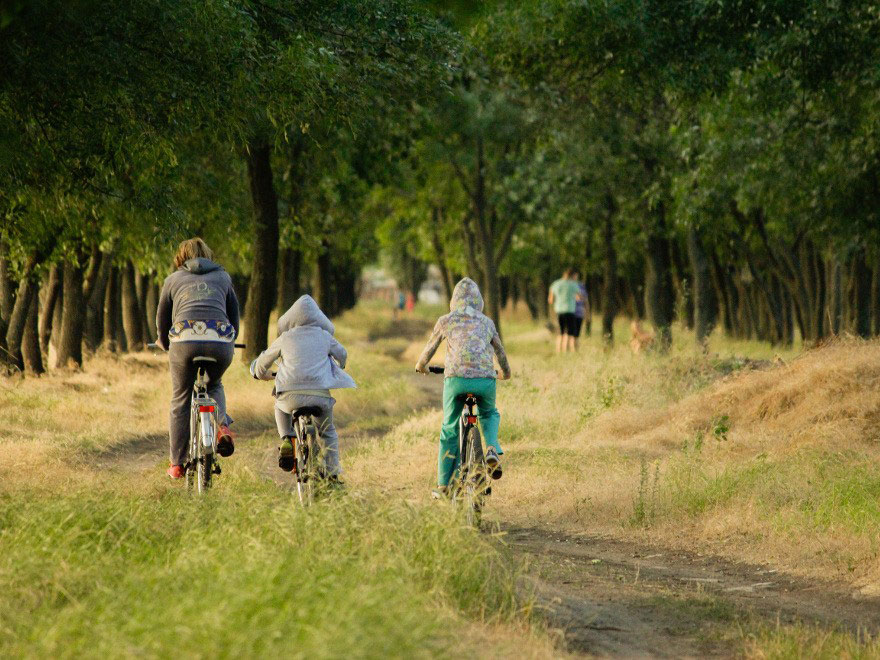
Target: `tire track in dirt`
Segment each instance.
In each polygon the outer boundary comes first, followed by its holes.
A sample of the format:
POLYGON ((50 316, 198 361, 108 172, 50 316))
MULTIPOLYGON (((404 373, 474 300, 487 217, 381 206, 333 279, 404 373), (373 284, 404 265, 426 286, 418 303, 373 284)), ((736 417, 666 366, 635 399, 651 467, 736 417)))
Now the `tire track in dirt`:
POLYGON ((803 580, 765 566, 758 566, 698 554, 588 535, 570 536, 542 528, 508 527, 504 539, 515 555, 526 558, 529 567, 524 579, 524 589, 534 594, 539 612, 552 628, 559 629, 570 651, 588 655, 638 657, 687 657, 734 654, 739 640, 730 638, 729 631, 739 624, 807 623, 848 632, 880 633, 880 599, 856 599, 844 585, 803 580))

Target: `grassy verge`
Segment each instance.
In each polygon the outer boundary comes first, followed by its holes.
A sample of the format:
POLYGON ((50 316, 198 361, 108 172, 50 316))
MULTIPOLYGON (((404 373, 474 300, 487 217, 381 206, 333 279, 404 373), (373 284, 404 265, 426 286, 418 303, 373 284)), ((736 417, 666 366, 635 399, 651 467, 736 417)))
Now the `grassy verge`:
MULTIPOLYGON (((244 470, 224 475, 223 485, 203 500, 194 500, 179 489, 159 489, 151 496, 126 493, 122 483, 52 496, 33 491, 0 497, 0 612, 0 656, 32 656, 185 655, 334 657, 433 656, 464 652, 480 647, 491 634, 473 622, 513 622, 518 615, 511 564, 491 546, 460 525, 446 508, 416 508, 380 498, 336 498, 305 512, 293 506, 290 497, 244 470)), ((548 650, 536 642, 532 650, 548 650)))

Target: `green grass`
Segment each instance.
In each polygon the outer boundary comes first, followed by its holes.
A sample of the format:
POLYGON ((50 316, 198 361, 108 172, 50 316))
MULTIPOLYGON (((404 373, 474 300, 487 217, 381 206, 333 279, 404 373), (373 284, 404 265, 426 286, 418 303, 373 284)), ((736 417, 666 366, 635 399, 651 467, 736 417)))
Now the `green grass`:
POLYGON ((751 500, 760 514, 780 529, 790 529, 793 535, 807 531, 824 532, 843 530, 858 536, 880 539, 880 469, 868 455, 854 451, 847 452, 806 450, 775 460, 761 454, 750 460, 714 469, 705 455, 717 441, 711 435, 700 443, 688 443, 682 455, 671 460, 658 477, 659 503, 663 515, 670 517, 695 517, 734 501, 751 500))
POLYGON ((180 489, 157 488, 152 495, 127 494, 121 482, 98 492, 69 492, 56 495, 26 491, 0 496, 0 656, 114 657, 136 655, 151 657, 183 656, 426 657, 476 650, 465 632, 468 619, 511 619, 519 612, 514 596, 514 570, 497 549, 467 529, 447 507, 412 507, 375 496, 365 499, 348 496, 323 502, 306 512, 294 506, 290 496, 244 471, 225 473, 222 485, 203 499, 190 497, 180 489))

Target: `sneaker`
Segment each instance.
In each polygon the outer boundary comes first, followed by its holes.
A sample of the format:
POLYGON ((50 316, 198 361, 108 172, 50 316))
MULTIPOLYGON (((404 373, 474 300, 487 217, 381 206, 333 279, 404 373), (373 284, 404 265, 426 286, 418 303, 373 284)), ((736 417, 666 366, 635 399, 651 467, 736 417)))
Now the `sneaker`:
POLYGON ((185 475, 184 468, 180 465, 172 465, 168 468, 167 473, 170 478, 175 480, 182 479, 185 475))
POLYGON ((500 479, 502 475, 502 469, 499 456, 495 448, 490 446, 486 449, 485 458, 486 463, 490 476, 494 479, 500 479))
POLYGON ((448 486, 437 486, 431 490, 431 495, 433 499, 441 500, 448 499, 449 497, 450 490, 448 486))
POLYGON ((233 434, 227 425, 221 425, 218 431, 218 437, 217 452, 222 457, 226 457, 231 456, 234 452, 233 434))
POLYGON ((284 471, 289 472, 293 471, 295 464, 295 454, 293 445, 290 437, 286 437, 282 439, 279 449, 279 453, 278 466, 284 471))
POLYGON ((329 475, 326 480, 326 483, 330 490, 334 492, 341 492, 345 490, 345 483, 340 479, 338 475, 329 475))

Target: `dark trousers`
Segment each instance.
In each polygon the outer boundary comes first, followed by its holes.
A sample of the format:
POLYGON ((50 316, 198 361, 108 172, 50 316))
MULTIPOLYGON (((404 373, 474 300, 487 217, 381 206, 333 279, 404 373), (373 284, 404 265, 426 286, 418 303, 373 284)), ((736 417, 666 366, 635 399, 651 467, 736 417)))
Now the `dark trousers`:
POLYGON ((169 362, 172 384, 172 394, 169 419, 170 433, 170 460, 173 465, 181 465, 186 461, 190 432, 190 409, 191 397, 199 366, 205 370, 208 379, 207 394, 217 402, 219 424, 228 424, 232 421, 226 416, 226 401, 221 377, 233 361, 234 344, 229 342, 181 341, 171 343, 169 351, 169 362), (191 360, 196 357, 212 357, 216 362, 195 363, 191 360))

